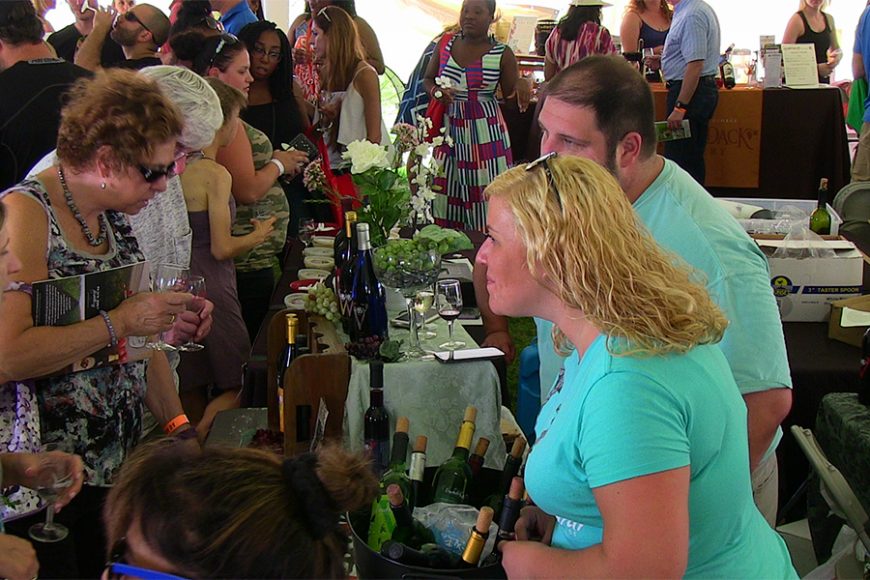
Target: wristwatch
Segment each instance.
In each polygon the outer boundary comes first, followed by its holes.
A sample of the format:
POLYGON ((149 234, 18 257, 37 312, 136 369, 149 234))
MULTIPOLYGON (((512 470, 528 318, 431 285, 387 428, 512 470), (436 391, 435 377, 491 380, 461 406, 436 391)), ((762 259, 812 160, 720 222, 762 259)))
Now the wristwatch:
POLYGON ((687 103, 683 103, 682 101, 678 100, 675 103, 674 108, 683 112, 687 111, 687 103))

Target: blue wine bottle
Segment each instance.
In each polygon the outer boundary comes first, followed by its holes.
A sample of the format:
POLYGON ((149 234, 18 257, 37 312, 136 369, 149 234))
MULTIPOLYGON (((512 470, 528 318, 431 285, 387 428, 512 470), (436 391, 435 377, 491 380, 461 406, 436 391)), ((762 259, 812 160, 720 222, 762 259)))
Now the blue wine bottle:
POLYGON ((360 342, 375 336, 382 341, 388 338, 388 321, 386 307, 386 296, 384 287, 378 280, 374 272, 369 223, 357 223, 357 252, 352 273, 352 285, 350 305, 350 337, 352 342, 360 342))

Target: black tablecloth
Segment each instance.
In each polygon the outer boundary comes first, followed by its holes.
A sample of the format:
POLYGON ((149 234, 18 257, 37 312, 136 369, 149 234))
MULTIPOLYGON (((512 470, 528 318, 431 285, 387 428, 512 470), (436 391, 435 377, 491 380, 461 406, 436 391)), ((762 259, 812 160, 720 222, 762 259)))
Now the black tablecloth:
MULTIPOLYGON (((836 193, 849 182, 850 161, 841 95, 837 89, 766 89, 763 94, 759 187, 751 189, 709 188, 713 195, 721 197, 750 197, 792 199, 815 199, 820 178, 829 177, 829 191, 836 193)), ((540 149, 540 136, 534 106, 520 114, 515 104, 504 104, 501 109, 510 132, 514 163, 538 158, 540 149)), ((727 92, 723 88, 719 98, 728 98, 727 92)), ((657 112, 656 119, 664 119, 663 112, 657 112)))

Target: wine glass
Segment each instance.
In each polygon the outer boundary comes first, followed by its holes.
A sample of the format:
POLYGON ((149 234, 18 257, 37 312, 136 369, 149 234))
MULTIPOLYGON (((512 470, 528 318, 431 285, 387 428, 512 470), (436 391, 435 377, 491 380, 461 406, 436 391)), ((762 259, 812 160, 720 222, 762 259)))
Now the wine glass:
MULTIPOLYGON (((187 291, 196 297, 203 298, 207 297, 205 280, 203 276, 197 275, 192 275, 188 277, 187 291)), ((178 350, 186 352, 193 352, 202 350, 205 346, 194 342, 192 338, 185 343, 179 346, 178 350)), ((188 310, 194 310, 194 300, 187 305, 188 310)))
MULTIPOLYGON (((55 503, 63 490, 71 486, 73 482, 73 475, 69 468, 69 464, 65 459, 47 455, 41 459, 34 477, 34 490, 46 505, 46 521, 34 524, 28 529, 28 534, 32 540, 47 543, 59 542, 68 536, 69 531, 64 525, 54 522, 55 503)), ((59 451, 63 450, 62 446, 55 444, 48 444, 42 447, 43 452, 59 451)))
POLYGON ((434 290, 428 289, 420 290, 415 294, 413 305, 415 312, 419 315, 418 326, 418 340, 435 338, 438 334, 426 329, 426 322, 427 314, 434 304, 434 290))
POLYGON ((299 239, 304 243, 305 247, 309 247, 311 243, 316 226, 315 220, 311 218, 305 218, 300 220, 299 224, 298 235, 299 239))
POLYGON ((440 345, 440 348, 451 350, 459 349, 465 346, 466 342, 454 340, 453 335, 453 328, 454 322, 459 316, 461 312, 463 304, 461 288, 459 280, 453 279, 441 279, 436 284, 436 294, 435 299, 438 312, 442 319, 446 320, 448 324, 448 341, 440 345))
POLYGON ((409 346, 404 355, 410 359, 421 359, 432 355, 422 349, 419 344, 418 331, 414 301, 418 292, 431 288, 440 272, 441 256, 433 250, 411 249, 404 248, 402 243, 389 243, 375 250, 373 256, 373 262, 376 276, 385 287, 399 289, 405 299, 410 328, 409 346))
MULTIPOLYGON (((179 265, 167 264, 158 264, 155 270, 155 274, 152 283, 152 291, 157 292, 173 292, 186 291, 190 274, 190 270, 179 265)), ((176 348, 165 341, 165 332, 160 332, 156 341, 150 341, 145 345, 149 348, 154 350, 173 351, 177 350, 176 348)))

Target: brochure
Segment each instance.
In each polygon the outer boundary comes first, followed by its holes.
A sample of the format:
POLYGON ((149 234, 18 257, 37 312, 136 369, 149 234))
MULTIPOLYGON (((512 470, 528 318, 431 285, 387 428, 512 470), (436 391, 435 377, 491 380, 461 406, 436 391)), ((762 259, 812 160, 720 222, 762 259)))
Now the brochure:
POLYGON ((668 127, 668 121, 661 121, 655 122, 657 141, 662 142, 691 138, 691 133, 689 120, 685 119, 681 122, 681 127, 673 130, 668 127))
MULTIPOLYGON (((105 271, 35 282, 32 286, 32 311, 35 326, 63 326, 87 320, 99 315, 100 310, 108 311, 116 307, 125 299, 135 294, 149 289, 149 271, 147 261, 105 271)), ((120 339, 119 344, 113 347, 107 346, 95 352, 56 374, 64 374, 112 364, 119 364, 137 361, 148 357, 151 351, 145 347, 146 337, 129 337, 120 339)))

